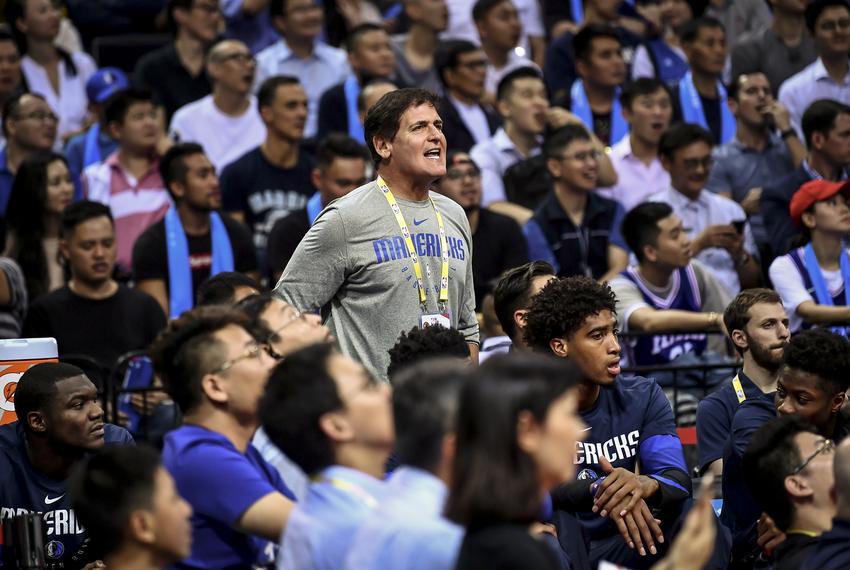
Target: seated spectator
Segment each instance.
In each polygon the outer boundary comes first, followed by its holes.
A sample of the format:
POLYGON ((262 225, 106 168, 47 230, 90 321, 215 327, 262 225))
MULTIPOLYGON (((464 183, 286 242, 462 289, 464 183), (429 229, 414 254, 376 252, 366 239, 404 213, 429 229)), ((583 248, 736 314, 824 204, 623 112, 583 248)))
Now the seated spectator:
POLYGON ((441 325, 437 324, 423 328, 415 327, 402 333, 396 343, 389 351, 389 364, 387 372, 387 377, 393 380, 395 376, 422 361, 431 358, 445 357, 460 360, 465 363, 469 362, 470 354, 464 336, 455 329, 446 328, 441 325))
MULTIPOLYGON (((620 378, 620 346, 616 337, 615 296, 610 288, 585 277, 572 277, 552 281, 535 296, 526 317, 525 340, 534 351, 569 359, 580 371, 577 411, 588 428, 585 441, 577 445, 575 462, 581 470, 576 481, 562 484, 551 492, 555 508, 575 513, 590 539, 589 553, 594 566, 599 558, 630 567, 646 567, 646 555, 652 559, 665 549, 668 543, 663 541, 691 492, 691 484, 676 431, 673 412, 663 392, 654 380, 642 378, 620 378), (632 500, 622 503, 609 487, 622 478, 629 480, 634 493, 632 500), (632 517, 648 532, 640 533, 630 525, 631 532, 621 523, 625 514, 632 517), (617 453, 597 454, 596 450, 610 442, 619 443, 617 453), (646 503, 666 513, 654 517, 646 503), (640 476, 634 472, 638 459, 642 467, 640 476), (664 532, 654 518, 662 520, 664 532)), ((562 545, 573 539, 561 536, 562 545)))
POLYGON ((495 347, 488 351, 486 345, 481 350, 482 354, 486 353, 519 351, 528 348, 524 338, 527 312, 535 295, 547 284, 556 277, 554 269, 549 263, 542 261, 533 261, 506 271, 499 280, 494 289, 494 310, 502 329, 509 341, 497 351, 495 347))
POLYGON ((311 174, 314 166, 312 158, 300 150, 299 146, 303 139, 308 103, 304 89, 295 77, 276 76, 263 83, 257 95, 259 111, 267 132, 265 141, 227 166, 220 175, 223 209, 237 220, 248 225, 251 229, 260 258, 264 259, 268 234, 276 221, 292 212, 306 207, 308 200, 315 192, 311 174))
POLYGON ((761 550, 757 543, 760 535, 767 533, 771 525, 764 521, 763 510, 754 500, 744 483, 742 468, 742 459, 754 432, 777 416, 796 414, 812 425, 819 435, 839 443, 850 430, 850 424, 840 411, 850 384, 844 372, 850 364, 850 346, 846 338, 821 328, 793 335, 783 353, 783 362, 778 377, 775 401, 765 398, 749 399, 739 406, 734 418, 727 445, 724 451, 722 488, 724 500, 721 521, 732 532, 733 546, 733 563, 750 560, 761 550))
POLYGON ((394 53, 391 48, 389 36, 382 26, 374 23, 365 23, 357 26, 347 34, 346 41, 348 59, 352 72, 342 83, 330 88, 322 94, 319 102, 317 139, 322 140, 332 132, 346 133, 361 144, 365 142, 362 123, 359 118, 357 99, 362 88, 374 78, 390 78, 394 73, 396 61, 394 53))
POLYGON ((813 38, 807 33, 804 15, 807 3, 790 0, 768 0, 773 16, 772 23, 758 30, 754 30, 738 38, 731 51, 731 77, 761 73, 765 75, 776 97, 781 85, 789 78, 813 62, 817 57, 813 38))
MULTIPOLYGON (((850 183, 813 180, 802 185, 792 199, 790 208, 792 220, 801 228, 798 247, 784 256, 776 258, 770 267, 770 277, 789 314, 792 332, 818 325, 822 326, 850 324, 850 301, 847 297, 850 286, 850 261, 845 241, 850 230, 850 183)), ((843 335, 846 328, 838 326, 835 330, 843 335)))
POLYGON ((270 283, 277 283, 298 245, 323 209, 334 200, 367 183, 367 167, 370 163, 368 151, 353 139, 340 133, 331 133, 319 145, 316 156, 316 165, 311 174, 312 182, 318 190, 307 203, 306 208, 293 211, 288 215, 277 220, 269 233, 268 244, 268 271, 271 276, 270 283))
POLYGON ((404 16, 410 26, 405 33, 391 36, 391 44, 396 60, 395 75, 402 84, 409 86, 417 86, 441 95, 443 88, 435 64, 435 52, 440 42, 440 34, 447 29, 449 15, 445 0, 427 2, 423 0, 410 0, 403 2, 404 16))
POLYGON ((786 254, 791 248, 791 242, 799 230, 789 216, 789 207, 792 197, 803 184, 814 179, 824 179, 830 181, 839 181, 848 178, 847 167, 850 163, 850 106, 830 100, 821 100, 813 103, 803 115, 802 124, 808 155, 799 168, 783 177, 766 184, 762 192, 761 205, 761 212, 771 244, 771 253, 773 257, 786 254))
POLYGON ((546 166, 554 182, 553 190, 526 224, 524 230, 529 246, 529 258, 550 262, 559 276, 585 275, 607 282, 625 269, 628 262, 627 247, 620 234, 620 226, 624 212, 618 203, 595 194, 598 169, 598 154, 585 127, 577 124, 563 127, 547 139, 544 148, 546 166))
POLYGON ((102 203, 115 209, 115 226, 118 269, 122 276, 128 275, 132 267, 132 250, 136 241, 146 229, 163 218, 170 207, 170 198, 159 171, 159 158, 157 154, 158 129, 156 113, 151 92, 129 89, 116 93, 106 104, 105 113, 106 123, 111 135, 118 143, 118 149, 102 162, 91 165, 84 170, 82 178, 85 199, 102 203))
POLYGON ((607 146, 612 146, 628 135, 628 127, 620 106, 620 87, 627 79, 625 62, 622 56, 622 46, 618 35, 612 28, 602 25, 588 25, 576 34, 573 40, 573 46, 578 77, 570 88, 566 106, 607 146))
POLYGON ((619 202, 625 211, 628 211, 651 195, 668 189, 670 184, 670 176, 662 166, 658 151, 660 138, 670 125, 672 111, 670 91, 659 81, 647 78, 639 78, 633 82, 625 85, 620 94, 620 104, 624 118, 628 125, 629 135, 612 147, 609 157, 617 174, 617 183, 613 186, 598 189, 597 193, 602 196, 619 202))
POLYGON ((28 299, 25 279, 22 271, 13 259, 0 256, 0 339, 9 339, 22 338, 22 329, 28 306, 28 299))
POLYGON ((482 340, 479 353, 478 362, 479 364, 491 356, 501 353, 510 352, 512 343, 510 337, 506 335, 499 322, 495 310, 493 293, 488 293, 484 298, 482 302, 480 332, 482 340))
POLYGON ((317 134, 319 105, 320 98, 325 91, 345 80, 351 72, 345 51, 327 44, 319 38, 323 31, 323 8, 314 0, 275 0, 269 2, 269 11, 274 25, 282 37, 279 41, 263 50, 257 56, 257 70, 256 85, 261 87, 265 81, 275 76, 283 75, 298 78, 303 86, 307 97, 308 106, 303 136, 312 137, 317 134))
POLYGON ((473 276, 475 285, 476 308, 480 308, 485 294, 490 291, 492 281, 500 276, 504 271, 527 262, 528 254, 526 241, 518 224, 511 218, 486 208, 481 208, 483 178, 477 165, 468 154, 458 151, 449 151, 447 158, 447 169, 446 174, 434 189, 449 197, 463 207, 472 232, 474 255, 472 259, 473 276))
POLYGON ((211 86, 204 68, 205 53, 218 37, 221 15, 218 3, 214 0, 168 0, 167 11, 169 26, 174 35, 174 41, 144 55, 136 64, 133 83, 138 87, 149 90, 154 94, 157 105, 163 107, 167 123, 178 109, 209 94, 211 86))
POLYGON ((154 299, 146 294, 118 283, 112 277, 116 259, 115 230, 110 210, 101 204, 83 201, 69 205, 62 213, 59 249, 71 276, 67 285, 43 296, 31 304, 24 325, 24 337, 56 337, 60 354, 81 354, 92 357, 106 370, 111 370, 117 359, 128 351, 145 349, 167 323, 164 314, 154 299))
POLYGON ((256 54, 280 40, 280 35, 272 23, 272 18, 269 8, 269 0, 256 1, 252 0, 224 0, 221 4, 221 9, 225 24, 225 35, 229 38, 242 42, 248 46, 252 54, 256 54))
POLYGON ((15 406, 19 421, 0 426, 0 502, 3 520, 22 513, 42 513, 45 536, 45 550, 52 553, 49 564, 77 568, 96 561, 96 555, 86 543, 91 534, 77 519, 68 495, 67 479, 72 468, 87 455, 108 446, 134 444, 127 430, 104 422, 104 413, 98 399, 97 389, 80 368, 64 363, 49 362, 33 365, 20 377, 15 394, 15 406))
POLYGON ((755 501, 773 521, 778 530, 788 537, 774 550, 775 570, 798 570, 817 547, 819 536, 830 529, 836 508, 830 496, 834 487, 833 465, 835 442, 816 433, 811 425, 797 415, 778 417, 757 430, 753 435, 744 453, 742 468, 746 487, 755 501))
POLYGON ((649 203, 638 205, 624 217, 621 234, 638 261, 610 283, 616 296, 619 324, 624 332, 632 330, 657 334, 641 336, 630 343, 629 363, 636 365, 666 364, 687 353, 702 354, 708 345, 704 332, 722 329, 721 313, 728 304, 729 294, 710 269, 692 257, 692 247, 681 220, 667 203, 649 203), (690 330, 692 334, 664 334, 668 332, 679 333, 690 330))
POLYGON ((534 62, 515 51, 523 31, 517 8, 511 0, 477 0, 472 8, 472 17, 481 42, 481 48, 487 57, 487 64, 485 78, 485 92, 491 101, 496 92, 500 80, 516 68, 529 66, 537 68, 534 62))
POLYGON ((13 0, 5 3, 5 21, 9 23, 22 57, 21 68, 29 91, 42 95, 58 118, 57 133, 62 140, 85 129, 87 116, 86 82, 98 70, 94 60, 84 51, 69 52, 55 44, 60 28, 61 15, 58 6, 42 0, 13 0))
POLYGON ((369 109, 373 107, 383 95, 398 89, 397 85, 391 81, 386 79, 376 78, 367 84, 361 89, 357 99, 358 114, 361 124, 365 124, 365 117, 369 109))
POLYGON ((253 56, 245 44, 234 40, 225 40, 214 45, 206 56, 206 71, 212 84, 212 93, 177 110, 170 123, 170 136, 178 142, 191 142, 202 144, 208 158, 218 172, 227 165, 262 143, 266 135, 266 129, 260 117, 255 98, 251 93, 256 64, 253 56))
POLYGON ((163 452, 163 464, 175 481, 178 493, 192 506, 193 541, 191 554, 177 567, 215 569, 231 566, 267 565, 274 559, 274 546, 286 524, 293 506, 293 496, 276 471, 269 466, 250 442, 259 424, 257 409, 274 362, 264 347, 250 336, 248 318, 234 309, 222 307, 204 307, 187 312, 172 322, 150 349, 155 370, 184 416, 184 425, 166 434, 163 452))
POLYGON ((436 69, 444 89, 438 111, 443 123, 443 133, 446 139, 446 149, 467 152, 476 144, 486 140, 494 134, 500 123, 498 116, 482 103, 485 93, 485 81, 488 58, 481 48, 466 40, 448 40, 440 43, 434 56, 436 69))
POLYGON ((13 184, 7 212, 6 254, 17 261, 26 278, 27 294, 31 303, 42 295, 60 288, 66 282, 59 254, 59 237, 62 212, 72 201, 74 188, 66 160, 63 156, 52 152, 40 152, 27 156, 20 165, 13 184))
POLYGON ((104 116, 104 105, 106 101, 119 91, 128 88, 130 84, 129 80, 124 72, 118 68, 111 67, 98 70, 86 83, 86 91, 88 102, 88 110, 91 117, 95 118, 95 122, 85 131, 70 138, 65 146, 64 152, 68 161, 75 185, 80 184, 80 177, 84 169, 89 166, 100 162, 117 150, 117 143, 111 136, 108 130, 104 116))
POLYGON ((687 22, 694 18, 694 10, 686 0, 669 0, 661 3, 660 12, 660 20, 661 28, 657 36, 644 41, 635 51, 631 76, 633 80, 646 77, 656 79, 671 87, 676 86, 689 70, 688 58, 682 48, 678 33, 687 22))
MULTIPOLYGON (((468 528, 461 545, 456 568, 473 569, 497 568, 510 569, 556 569, 564 562, 553 544, 532 535, 528 527, 546 516, 542 504, 550 489, 575 475, 574 451, 587 432, 582 432, 583 424, 577 416, 579 394, 576 388, 579 372, 576 367, 563 362, 531 354, 509 356, 501 355, 490 360, 461 387, 456 434, 456 459, 453 464, 445 512, 447 519, 468 528)), ((585 567, 588 559, 578 536, 570 538, 585 556, 569 559, 578 567, 585 567)))
POLYGON ((484 194, 482 200, 484 205, 498 204, 504 213, 508 213, 509 204, 503 204, 507 199, 503 188, 502 177, 507 168, 516 163, 541 152, 541 137, 548 123, 549 103, 545 85, 539 72, 533 67, 520 67, 506 74, 499 83, 496 95, 498 112, 503 122, 502 126, 490 137, 475 144, 469 152, 471 158, 480 170, 484 194))
POLYGON ((736 120, 736 135, 731 141, 715 148, 714 153, 715 162, 705 188, 740 204, 749 218, 755 240, 761 250, 768 249, 771 238, 767 233, 760 210, 760 203, 763 186, 777 178, 786 176, 801 164, 806 156, 805 148, 790 125, 788 112, 783 105, 772 98, 771 86, 762 72, 757 72, 738 76, 730 83, 728 93, 728 104, 736 120))
POLYGON ((15 174, 24 158, 36 152, 46 152, 51 150, 56 136, 57 118, 41 95, 25 93, 9 99, 3 107, 2 118, 2 128, 6 144, 0 151, 0 218, 5 218, 15 174))
POLYGON ((763 29, 771 23, 771 13, 768 3, 762 0, 738 0, 733 7, 732 3, 709 2, 696 4, 704 7, 704 15, 714 18, 722 23, 728 34, 726 40, 727 49, 731 49, 741 36, 763 29))
POLYGON ((329 330, 321 322, 320 316, 316 314, 302 313, 287 303, 275 297, 269 291, 247 297, 234 306, 251 319, 251 330, 257 340, 265 344, 265 348, 274 359, 281 359, 304 347, 333 340, 329 330))
POLYGON ((394 470, 386 486, 384 499, 365 521, 355 536, 344 567, 351 570, 382 570, 386 568, 434 570, 453 570, 464 531, 442 515, 455 459, 455 442, 459 394, 467 374, 465 367, 451 360, 427 360, 413 365, 393 378, 393 411, 396 435, 396 454, 401 466, 394 470))
POLYGON ((691 124, 675 124, 665 132, 659 143, 659 151, 664 169, 670 174, 671 188, 648 197, 650 201, 664 202, 670 205, 678 218, 684 223, 684 232, 691 241, 692 255, 707 266, 724 286, 730 296, 737 294, 740 290, 760 285, 761 271, 752 232, 743 209, 732 200, 704 190, 713 164, 711 134, 701 127, 691 124))
MULTIPOLYGON (((27 91, 27 86, 21 70, 21 56, 13 35, 8 27, 0 27, 0 110, 4 107, 7 101, 27 91)), ((0 140, 5 142, 5 134, 0 140)))
POLYGON ((711 143, 716 145, 728 143, 735 135, 735 119, 727 104, 727 93, 721 79, 726 59, 726 33, 722 23, 708 16, 689 21, 680 32, 681 45, 687 57, 690 70, 679 82, 673 92, 674 120, 698 125, 711 132, 711 143))
POLYGON ((226 305, 231 306, 250 296, 259 294, 261 287, 254 279, 242 273, 234 272, 221 272, 204 280, 200 285, 196 293, 195 307, 211 305, 226 305))
POLYGON ((175 205, 170 208, 164 219, 149 227, 137 240, 133 249, 133 277, 138 289, 147 293, 157 300, 166 314, 173 318, 192 308, 200 284, 209 277, 222 272, 239 271, 255 279, 259 278, 258 264, 250 230, 243 224, 227 216, 220 215, 221 201, 218 178, 215 169, 198 143, 178 143, 166 152, 159 164, 162 179, 175 205))
POLYGON ((318 344, 290 355, 275 369, 260 405, 263 426, 272 442, 313 479, 303 500, 293 509, 283 535, 278 565, 282 568, 329 570, 342 568, 357 531, 380 502, 385 491, 384 466, 394 443, 394 432, 389 385, 372 377, 362 365, 336 352, 330 344, 318 344))
POLYGON ((764 399, 772 401, 776 388, 776 381, 784 350, 790 336, 787 317, 778 294, 771 289, 750 289, 740 292, 726 307, 723 317, 725 330, 742 361, 741 370, 729 381, 701 401, 697 409, 696 424, 699 459, 698 467, 701 474, 712 472, 716 475, 722 475, 722 459, 724 449, 736 410, 744 402, 751 399, 764 399))
POLYGON ((80 522, 91 536, 94 545, 108 568, 124 568, 137 565, 156 570, 162 570, 188 556, 191 552, 192 530, 190 518, 193 509, 177 492, 173 479, 162 465, 158 453, 150 447, 112 447, 89 459, 72 473, 68 486, 73 510, 80 522))
POLYGON ((848 532, 850 516, 850 473, 850 443, 845 442, 837 446, 833 462, 834 492, 830 495, 836 506, 836 514, 830 530, 821 535, 813 552, 800 568, 804 570, 836 570, 845 567, 850 556, 850 532, 848 532))
POLYGON ((785 81, 779 89, 778 99, 789 111, 792 125, 800 134, 803 114, 813 102, 822 99, 829 99, 845 104, 850 104, 850 42, 850 6, 841 0, 815 0, 807 5, 805 13, 806 26, 813 37, 818 59, 785 81))

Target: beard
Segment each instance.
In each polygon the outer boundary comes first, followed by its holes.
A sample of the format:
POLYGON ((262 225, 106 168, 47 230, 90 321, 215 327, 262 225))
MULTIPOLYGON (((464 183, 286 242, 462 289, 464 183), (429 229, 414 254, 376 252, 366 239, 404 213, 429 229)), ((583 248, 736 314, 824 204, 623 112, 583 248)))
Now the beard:
POLYGON ((480 208, 480 204, 473 204, 463 208, 467 216, 478 211, 480 208))
MULTIPOLYGON (((756 341, 746 334, 750 351, 754 362, 763 368, 775 374, 780 368, 782 361, 782 354, 776 355, 773 351, 776 345, 765 346, 756 341)), ((788 346, 785 342, 783 346, 788 346)))

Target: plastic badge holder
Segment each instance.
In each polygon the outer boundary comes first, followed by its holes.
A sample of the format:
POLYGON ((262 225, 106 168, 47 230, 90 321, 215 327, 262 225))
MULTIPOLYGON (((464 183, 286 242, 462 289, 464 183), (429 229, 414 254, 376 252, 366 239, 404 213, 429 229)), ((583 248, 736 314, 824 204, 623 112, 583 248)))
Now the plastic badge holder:
MULTIPOLYGON (((131 359, 127 366, 122 386, 123 390, 127 390, 131 391, 151 387, 153 379, 153 369, 151 360, 146 356, 138 356, 131 359)), ((121 395, 119 399, 118 409, 127 415, 127 423, 125 427, 133 434, 137 432, 141 416, 131 404, 132 392, 128 392, 121 395)), ((152 410, 152 408, 148 410, 149 415, 152 410)))
POLYGON ((29 367, 42 362, 58 362, 58 356, 57 341, 53 338, 32 338, 28 339, 12 339, 0 340, 0 425, 6 424, 16 421, 17 417, 14 410, 14 395, 19 379, 29 367))

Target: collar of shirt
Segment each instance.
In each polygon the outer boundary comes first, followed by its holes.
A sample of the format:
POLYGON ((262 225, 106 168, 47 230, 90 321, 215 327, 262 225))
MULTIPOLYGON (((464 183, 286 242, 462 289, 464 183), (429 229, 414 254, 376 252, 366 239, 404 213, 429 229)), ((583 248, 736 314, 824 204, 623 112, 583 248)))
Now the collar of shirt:
POLYGON ((447 494, 447 488, 444 482, 432 474, 417 468, 406 466, 401 466, 391 476, 387 488, 387 495, 403 494, 408 501, 416 502, 417 512, 424 516, 433 517, 440 516, 444 507, 447 494))
MULTIPOLYGON (((385 486, 384 482, 360 471, 348 467, 337 465, 333 465, 321 471, 318 481, 318 483, 322 483, 326 482, 332 484, 333 481, 341 481, 345 487, 349 485, 358 488, 375 499, 375 501, 379 502, 384 492, 385 486)), ((347 494, 353 494, 342 487, 341 490, 347 494)))
MULTIPOLYGON (((503 127, 499 127, 493 136, 492 139, 494 145, 500 152, 513 154, 525 158, 518 150, 513 142, 509 137, 503 127)), ((530 153, 529 156, 534 156, 540 153, 540 146, 536 146, 530 153)), ((542 140, 537 136, 538 145, 542 144, 542 140)))
MULTIPOLYGON (((748 399, 762 398, 765 397, 765 393, 761 391, 744 372, 742 368, 737 374, 745 394, 748 399)), ((770 392, 770 399, 772 400, 774 392, 770 392)))
POLYGON ((739 139, 737 133, 728 144, 732 147, 736 149, 741 153, 746 153, 765 154, 778 145, 783 143, 781 137, 775 131, 769 131, 767 139, 767 143, 762 151, 758 151, 751 147, 747 146, 739 139))
MULTIPOLYGON (((557 198, 553 189, 548 195, 541 207, 541 211, 544 217, 551 222, 560 223, 568 223, 572 226, 574 225, 557 198)), ((582 226, 589 227, 593 219, 596 215, 605 211, 605 206, 601 198, 592 191, 587 195, 587 200, 582 221, 582 226)))
POLYGON ((704 189, 700 191, 699 196, 694 200, 686 196, 674 188, 671 187, 666 193, 664 201, 670 204, 673 209, 684 208, 696 211, 703 209, 708 209, 710 196, 706 196, 708 194, 704 189))
MULTIPOLYGON (((823 179, 823 176, 809 164, 807 157, 801 164, 800 168, 813 180, 819 180, 823 179)), ((848 177, 848 170, 845 166, 840 175, 840 180, 846 180, 848 177)))
POLYGON ((828 81, 842 86, 846 86, 850 85, 850 69, 840 82, 834 82, 825 67, 820 57, 819 57, 814 64, 812 71, 815 81, 828 81))
MULTIPOLYGON (((128 180, 133 177, 121 164, 118 159, 119 151, 117 150, 111 154, 104 162, 113 172, 119 172, 128 180)), ((136 180, 138 186, 139 185, 150 176, 159 174, 158 171, 159 166, 158 159, 154 159, 148 171, 136 180)))
MULTIPOLYGON (((284 38, 281 38, 274 48, 277 59, 282 63, 288 60, 301 60, 289 47, 284 38)), ((314 42, 313 54, 304 60, 313 58, 324 59, 329 46, 318 40, 314 42)))
POLYGON ((488 350, 492 347, 504 345, 508 345, 512 344, 510 337, 506 335, 499 335, 501 336, 490 337, 486 338, 481 345, 481 351, 484 352, 488 350))

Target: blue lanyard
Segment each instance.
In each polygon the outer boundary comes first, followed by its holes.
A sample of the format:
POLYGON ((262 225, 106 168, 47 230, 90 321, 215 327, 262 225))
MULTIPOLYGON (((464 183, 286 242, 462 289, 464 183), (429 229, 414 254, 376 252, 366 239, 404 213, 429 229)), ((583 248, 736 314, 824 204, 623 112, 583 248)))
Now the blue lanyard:
MULTIPOLYGON (((807 272, 814 288, 816 297, 819 305, 828 306, 834 306, 834 301, 828 289, 821 269, 811 243, 804 246, 804 258, 807 272)), ((840 259, 840 269, 844 286, 845 306, 850 306, 850 264, 850 258, 848 258, 847 252, 842 249, 842 253, 840 259)), ((850 327, 831 327, 832 331, 845 336, 850 332, 850 327)))
MULTIPOLYGON (((682 110, 683 120, 688 123, 695 123, 709 130, 702 102, 693 82, 692 74, 690 70, 679 82, 679 96, 682 110)), ((718 80, 717 88, 720 101, 721 119, 721 144, 727 143, 736 135, 736 124, 735 119, 727 105, 727 93, 725 87, 718 80)))
MULTIPOLYGON (((578 79, 572 84, 571 91, 571 101, 572 111, 585 125, 589 131, 593 132, 593 115, 587 97, 582 80, 578 79)), ((621 89, 617 88, 612 104, 611 111, 611 130, 609 146, 614 145, 627 135, 629 131, 628 125, 623 116, 619 99, 621 89)))

